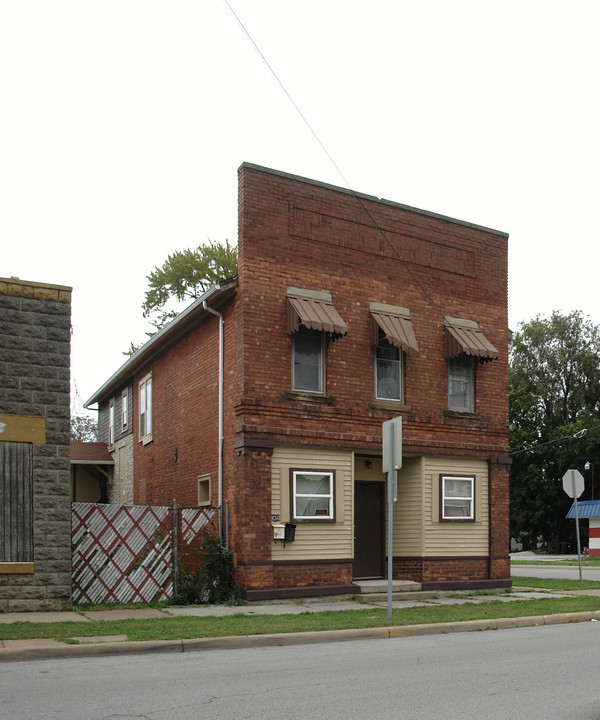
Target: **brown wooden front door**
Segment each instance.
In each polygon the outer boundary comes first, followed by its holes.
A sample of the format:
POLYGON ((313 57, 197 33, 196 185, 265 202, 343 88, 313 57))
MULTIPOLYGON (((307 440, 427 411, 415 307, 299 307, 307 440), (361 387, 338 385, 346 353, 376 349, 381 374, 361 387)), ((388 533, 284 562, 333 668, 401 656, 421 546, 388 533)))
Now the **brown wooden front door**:
POLYGON ((355 537, 354 550, 354 578, 367 578, 384 577, 384 545, 385 539, 384 518, 385 484, 378 482, 364 482, 356 481, 355 486, 355 518, 354 533, 355 537))

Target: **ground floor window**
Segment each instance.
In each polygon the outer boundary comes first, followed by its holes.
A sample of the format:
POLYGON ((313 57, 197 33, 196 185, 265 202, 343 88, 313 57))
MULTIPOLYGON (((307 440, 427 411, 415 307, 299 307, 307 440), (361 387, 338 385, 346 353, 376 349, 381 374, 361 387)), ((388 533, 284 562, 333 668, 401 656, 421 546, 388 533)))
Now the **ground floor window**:
POLYGON ((458 476, 440 475, 440 492, 441 506, 440 519, 444 521, 462 521, 475 519, 474 512, 475 478, 471 476, 458 476))
POLYGON ((291 470, 291 482, 292 516, 294 520, 313 520, 317 521, 334 520, 334 497, 335 471, 323 471, 291 470))

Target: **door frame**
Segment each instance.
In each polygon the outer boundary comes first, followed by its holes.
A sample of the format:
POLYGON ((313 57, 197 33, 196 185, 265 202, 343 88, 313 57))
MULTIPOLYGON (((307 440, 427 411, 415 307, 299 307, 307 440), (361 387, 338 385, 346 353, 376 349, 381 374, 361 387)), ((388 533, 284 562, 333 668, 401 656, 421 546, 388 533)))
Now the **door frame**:
POLYGON ((380 495, 380 508, 379 519, 380 535, 381 535, 377 554, 380 571, 372 574, 358 576, 354 568, 353 573, 354 578, 377 578, 384 577, 385 567, 385 481, 374 481, 356 480, 354 483, 354 497, 355 503, 353 523, 354 525, 354 556, 356 559, 356 489, 358 485, 363 486, 367 485, 373 487, 377 487, 380 495))

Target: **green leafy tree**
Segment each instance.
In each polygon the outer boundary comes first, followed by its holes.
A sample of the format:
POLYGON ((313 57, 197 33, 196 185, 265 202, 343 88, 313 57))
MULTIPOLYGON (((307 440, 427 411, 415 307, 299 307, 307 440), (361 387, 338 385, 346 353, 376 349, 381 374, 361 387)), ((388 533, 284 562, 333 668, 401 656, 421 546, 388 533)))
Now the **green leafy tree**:
MULTIPOLYGON (((192 249, 187 249, 170 254, 161 267, 157 267, 147 276, 148 286, 142 306, 143 317, 149 319, 154 329, 146 333, 150 338, 177 316, 183 302, 196 299, 213 285, 227 278, 232 277, 237 274, 237 249, 226 240, 224 244, 210 241, 205 245, 192 249)), ((122 354, 132 356, 142 345, 131 342, 129 348, 122 354)))
POLYGON ((70 438, 72 441, 89 442, 96 442, 98 438, 97 435, 97 422, 88 416, 80 415, 72 415, 70 419, 70 438))
POLYGON ((167 309, 167 304, 173 299, 180 303, 187 300, 195 300, 213 285, 226 278, 234 276, 237 272, 237 249, 226 240, 224 244, 210 242, 193 250, 189 249, 178 251, 170 255, 161 267, 156 267, 147 278, 149 285, 142 308, 144 317, 149 319, 158 331, 178 314, 177 309, 167 309))
MULTIPOLYGON (((539 316, 521 325, 511 342, 510 357, 510 410, 512 467, 511 472, 511 535, 532 548, 540 536, 550 543, 573 540, 574 523, 564 518, 572 502, 562 489, 562 477, 567 469, 574 467, 583 471, 585 462, 600 461, 598 446, 600 425, 600 329, 578 311, 565 315, 555 312, 548 318, 539 316)), ((591 492, 589 481, 583 499, 589 499, 591 492)))

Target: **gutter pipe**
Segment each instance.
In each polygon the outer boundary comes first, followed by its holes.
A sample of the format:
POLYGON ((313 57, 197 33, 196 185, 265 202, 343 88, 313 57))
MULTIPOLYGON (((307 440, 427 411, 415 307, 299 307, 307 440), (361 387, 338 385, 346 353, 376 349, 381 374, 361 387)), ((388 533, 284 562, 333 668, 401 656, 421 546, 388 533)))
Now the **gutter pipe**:
POLYGON ((224 375, 224 365, 223 361, 224 351, 224 318, 223 314, 209 307, 206 300, 203 300, 203 307, 207 312, 219 318, 219 377, 218 402, 219 406, 218 415, 218 508, 219 542, 223 546, 223 524, 222 519, 223 483, 223 397, 224 375))

